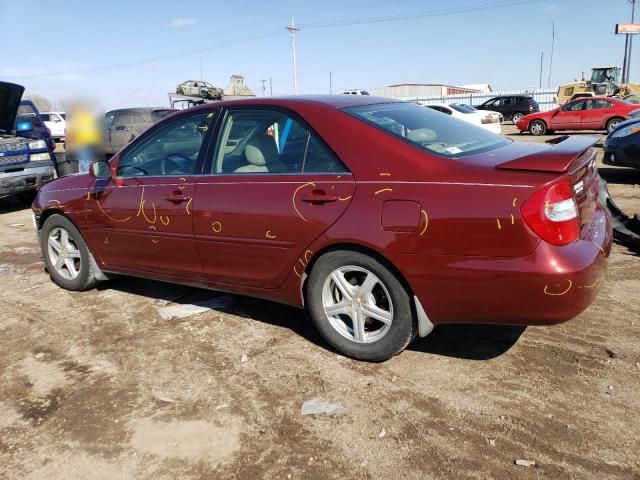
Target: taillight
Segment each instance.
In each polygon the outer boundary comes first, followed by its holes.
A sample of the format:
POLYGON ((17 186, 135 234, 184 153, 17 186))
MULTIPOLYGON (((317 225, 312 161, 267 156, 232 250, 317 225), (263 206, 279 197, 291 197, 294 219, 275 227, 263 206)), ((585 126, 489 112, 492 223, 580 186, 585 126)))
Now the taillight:
POLYGON ((522 204, 521 213, 528 226, 545 241, 554 245, 566 245, 580 238, 580 225, 578 207, 574 197, 574 191, 568 177, 564 177, 557 182, 547 186, 537 192, 522 204))
POLYGON ((481 121, 482 124, 490 124, 495 122, 494 118, 495 118, 494 116, 490 115, 482 118, 481 121))
POLYGON ((534 109, 533 105, 529 104, 529 111, 533 111, 534 109))

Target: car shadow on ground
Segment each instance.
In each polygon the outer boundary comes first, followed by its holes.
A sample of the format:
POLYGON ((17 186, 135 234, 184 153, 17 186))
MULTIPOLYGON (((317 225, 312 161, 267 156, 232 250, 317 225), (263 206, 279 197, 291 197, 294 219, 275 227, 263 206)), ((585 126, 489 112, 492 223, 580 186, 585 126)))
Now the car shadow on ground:
POLYGON ((481 325, 462 324, 438 325, 431 334, 423 338, 417 338, 408 348, 409 350, 462 359, 475 360, 486 360, 495 358, 507 352, 518 340, 525 330, 526 326, 481 325))
POLYGON ((12 213, 30 208, 30 204, 23 201, 14 196, 10 196, 6 197, 0 197, 0 214, 12 213))
POLYGON ((640 184, 640 172, 638 169, 621 167, 599 167, 598 171, 601 177, 608 183, 615 184, 629 185, 640 184))
MULTIPOLYGON (((119 276, 97 287, 101 290, 117 290, 122 292, 152 298, 157 309, 167 305, 184 305, 212 301, 219 304, 212 310, 235 315, 279 327, 286 328, 315 345, 326 349, 333 350, 318 333, 307 313, 303 310, 269 301, 238 295, 150 280, 119 276)), ((520 326, 467 325, 443 325, 438 327, 426 338, 418 338, 407 348, 413 351, 471 360, 485 360, 497 357, 509 350, 517 341, 527 327, 520 326)))
POLYGON ((147 297, 153 299, 154 306, 159 309, 168 305, 180 305, 199 304, 206 305, 210 302, 216 305, 211 310, 247 318, 278 327, 287 328, 312 343, 323 348, 331 349, 314 327, 312 321, 304 310, 266 300, 194 287, 123 276, 117 276, 109 281, 98 285, 98 290, 116 290, 125 293, 147 297))

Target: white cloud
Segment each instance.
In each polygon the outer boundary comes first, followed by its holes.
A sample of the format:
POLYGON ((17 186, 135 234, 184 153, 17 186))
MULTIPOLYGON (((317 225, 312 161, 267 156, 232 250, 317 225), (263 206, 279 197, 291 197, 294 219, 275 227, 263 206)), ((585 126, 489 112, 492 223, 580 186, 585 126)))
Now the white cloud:
POLYGON ((169 23, 169 27, 177 28, 194 25, 194 24, 198 23, 198 20, 194 18, 177 18, 173 20, 169 23))

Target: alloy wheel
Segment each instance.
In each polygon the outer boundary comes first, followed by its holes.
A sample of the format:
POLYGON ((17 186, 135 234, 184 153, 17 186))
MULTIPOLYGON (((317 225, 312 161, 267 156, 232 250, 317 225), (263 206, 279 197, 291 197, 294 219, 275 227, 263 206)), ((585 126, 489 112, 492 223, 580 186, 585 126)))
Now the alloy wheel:
POLYGON ((392 300, 387 288, 378 276, 365 268, 349 265, 334 270, 325 280, 322 293, 322 302, 325 314, 331 326, 342 336, 356 343, 372 343, 379 340, 387 334, 391 326, 394 317, 392 300))
POLYGON ((518 121, 522 119, 524 115, 523 115, 520 113, 515 113, 512 118, 513 124, 515 125, 518 121))
POLYGON ((57 227, 51 230, 47 239, 48 253, 51 264, 59 275, 68 280, 73 280, 77 278, 80 273, 81 267, 81 256, 80 251, 75 241, 69 232, 65 228, 57 227))

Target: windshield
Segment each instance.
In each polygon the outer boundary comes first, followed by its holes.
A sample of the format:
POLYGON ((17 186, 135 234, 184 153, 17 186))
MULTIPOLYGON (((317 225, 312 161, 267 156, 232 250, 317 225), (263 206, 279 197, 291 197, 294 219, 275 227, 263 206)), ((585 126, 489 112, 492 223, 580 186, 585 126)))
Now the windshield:
POLYGON ((447 157, 455 158, 490 151, 509 144, 509 140, 467 122, 443 115, 431 109, 416 104, 404 103, 377 104, 345 108, 344 110, 359 119, 419 147, 425 151, 447 157))
POLYGON ((469 105, 453 103, 449 105, 449 106, 454 109, 461 113, 472 113, 477 111, 475 108, 469 105))

